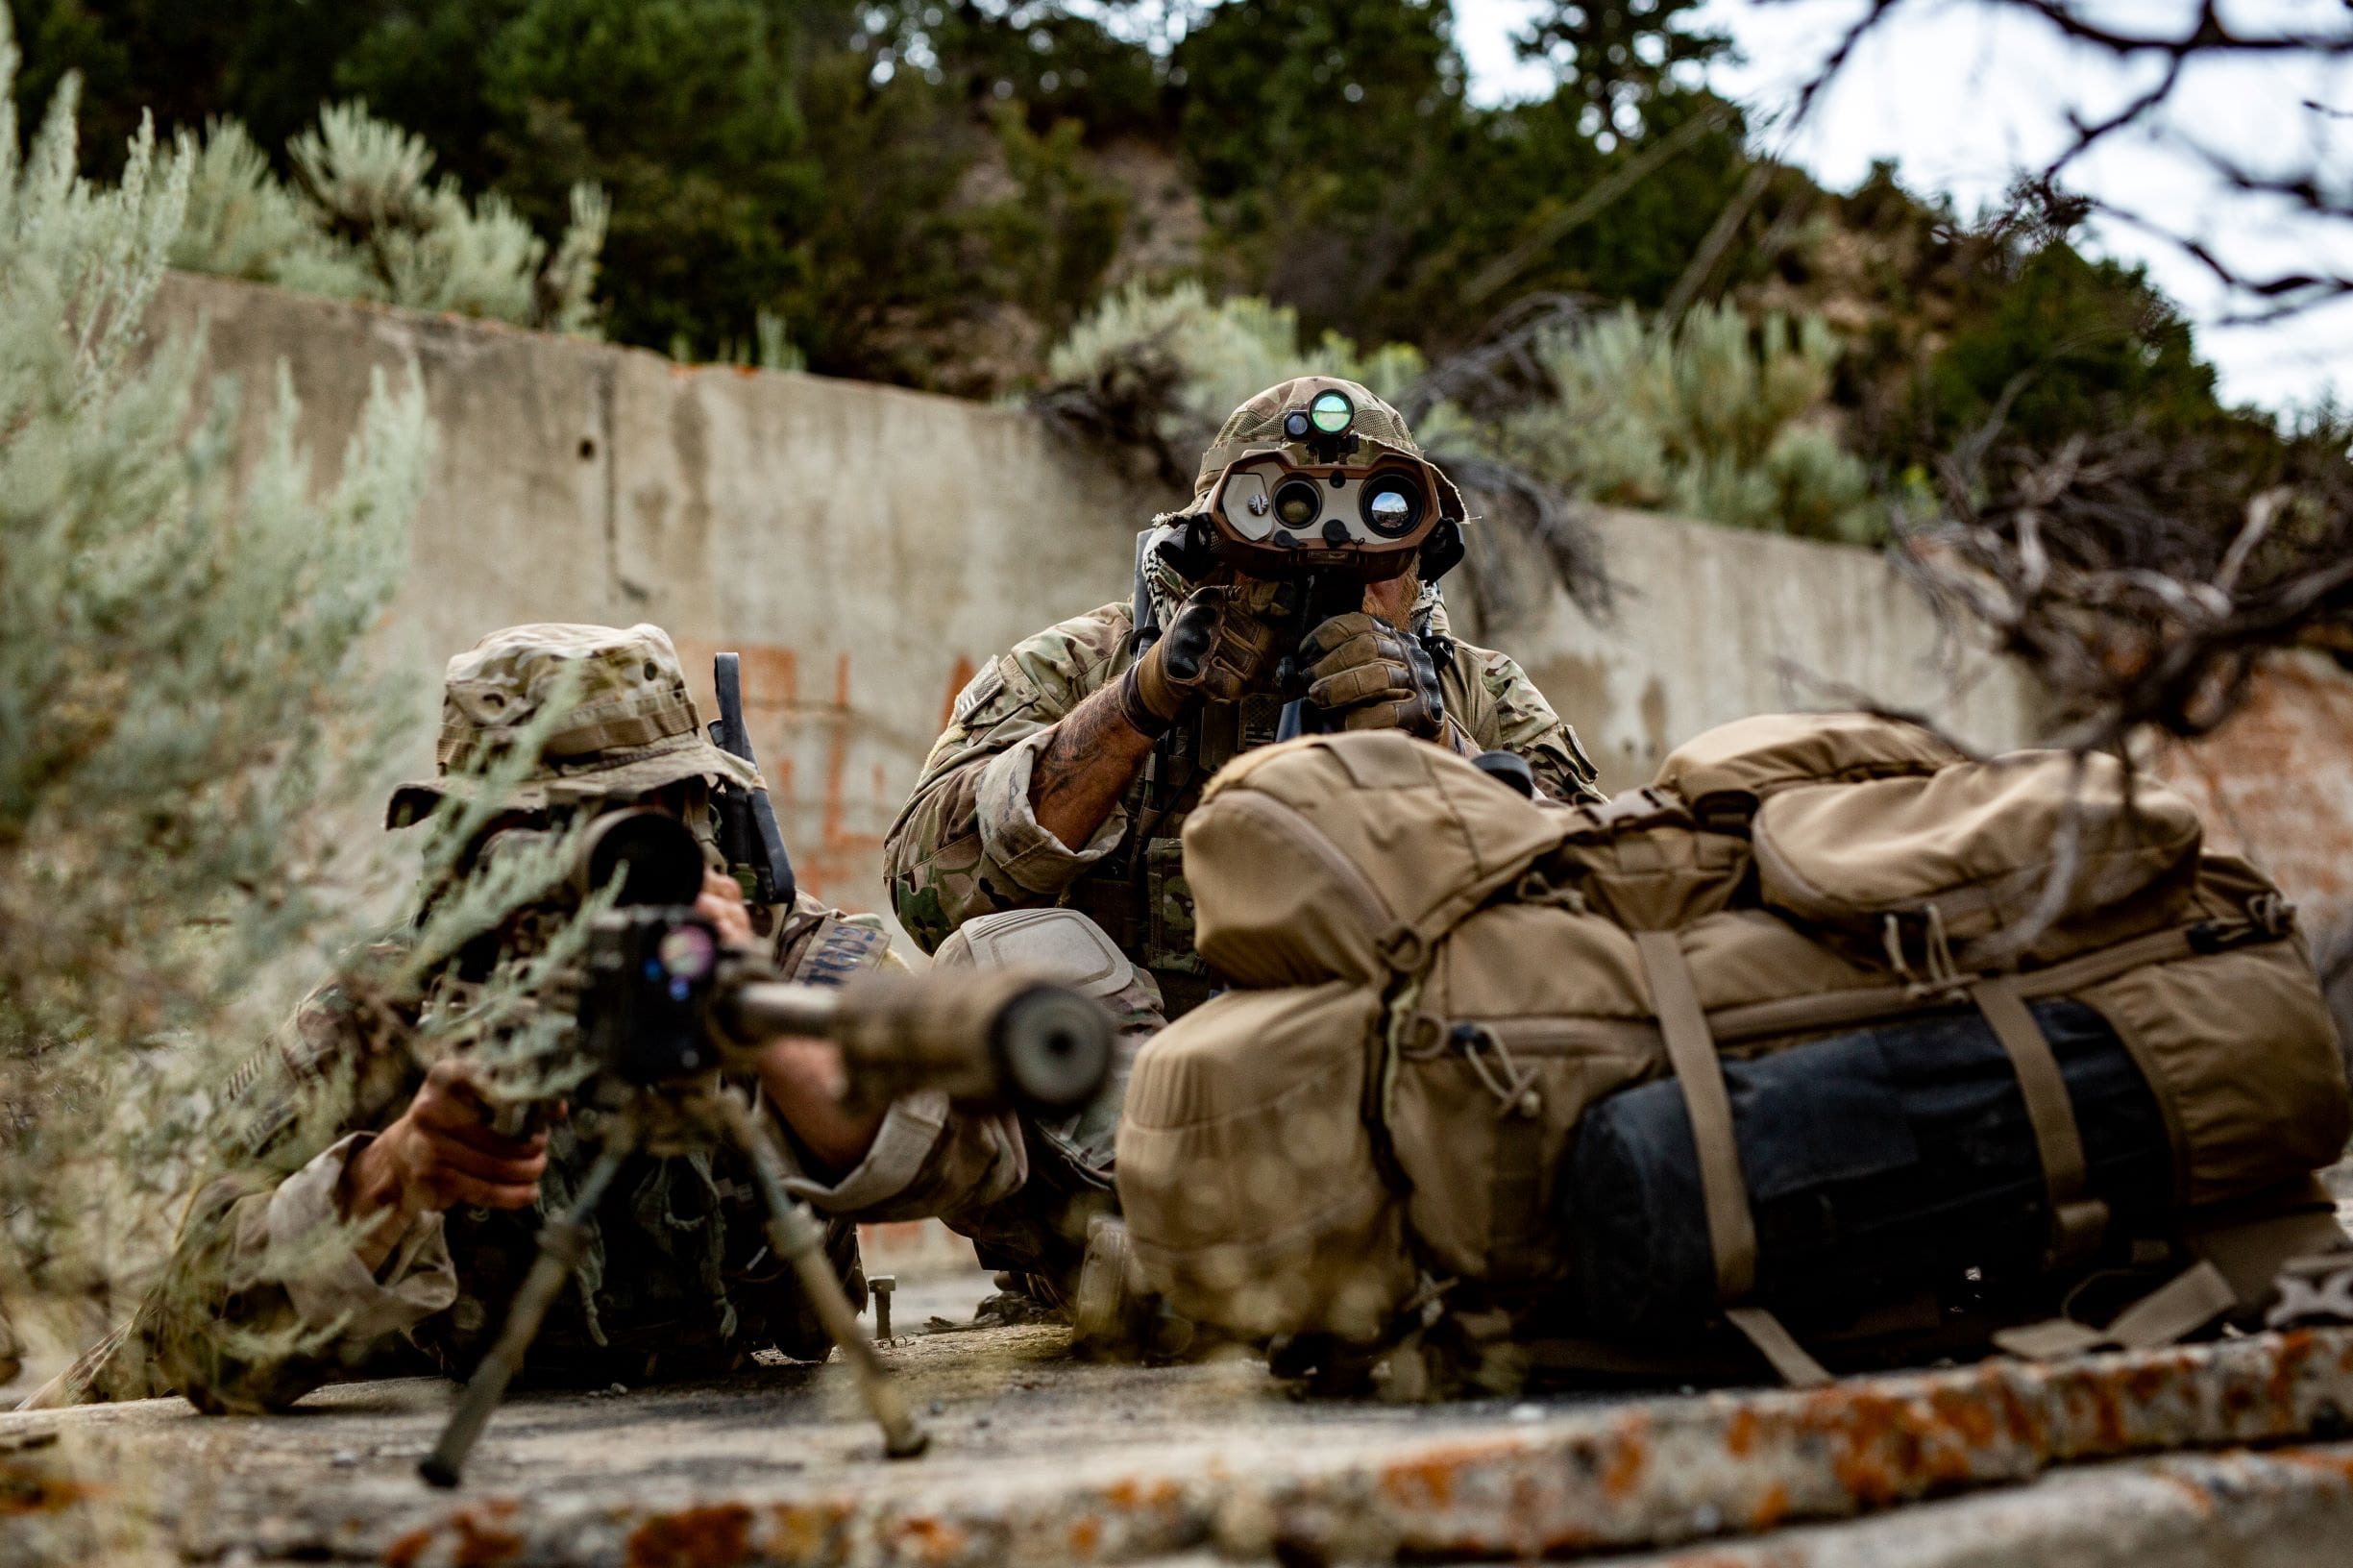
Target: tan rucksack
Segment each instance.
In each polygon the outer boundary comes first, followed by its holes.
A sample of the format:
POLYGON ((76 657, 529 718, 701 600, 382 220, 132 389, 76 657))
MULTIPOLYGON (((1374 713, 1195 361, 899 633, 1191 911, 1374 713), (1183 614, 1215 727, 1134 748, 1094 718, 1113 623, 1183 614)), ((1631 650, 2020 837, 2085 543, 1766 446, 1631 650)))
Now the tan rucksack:
MULTIPOLYGON (((1119 1142, 1119 1193, 1143 1273, 1178 1311, 1252 1335, 1322 1333, 1373 1341, 1439 1296, 1465 1317, 1560 1330, 1556 1300, 1575 1252, 1554 1203, 1580 1123, 1604 1096, 1673 1076, 1690 1118, 1723 1316, 1800 1378, 1813 1365, 1751 1301, 1757 1251, 1719 1057, 1759 1058, 1837 1033, 1976 1007, 2015 1067, 2043 1170, 2051 1279, 2080 1276, 2095 1260, 2209 1260, 2125 1329, 2150 1339, 2258 1301, 2281 1261, 2335 1236, 2310 1174, 2338 1158, 2351 1120, 2336 1040, 2304 947, 2275 889, 2241 860, 2205 852, 2189 804, 2107 757, 2028 752, 1977 763, 1920 728, 1858 714, 1746 720, 1702 735, 1668 759, 1652 788, 1584 809, 1528 801, 1437 747, 1379 733, 1309 738, 1245 754, 1213 780, 1184 834, 1201 956, 1235 988, 1170 1027, 1138 1060, 1119 1142), (2175 1181, 2164 1237, 2119 1235, 2086 1184, 2084 1147, 2065 1081, 2029 1006, 2055 997, 2088 1004, 2120 1039, 2162 1110, 2175 1181)), ((2069 1349, 2083 1334, 2045 1328, 2019 1343, 2069 1349)))

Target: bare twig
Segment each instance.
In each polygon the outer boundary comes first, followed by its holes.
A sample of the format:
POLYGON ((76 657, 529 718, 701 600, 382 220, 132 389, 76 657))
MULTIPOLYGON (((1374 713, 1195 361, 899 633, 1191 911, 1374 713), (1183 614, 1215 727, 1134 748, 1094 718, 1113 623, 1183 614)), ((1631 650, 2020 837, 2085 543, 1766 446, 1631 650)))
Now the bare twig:
POLYGON ((1775 164, 1760 159, 1752 166, 1739 188, 1727 204, 1697 248, 1661 308, 1662 318, 1673 322, 1692 305, 1716 270, 1749 216, 1767 190, 1777 170, 1775 164))
MULTIPOLYGON (((2123 63, 2163 62, 2153 82, 2113 110, 2092 117, 2068 109, 2069 138, 2032 182, 2051 188, 2099 144, 2129 132, 2175 142, 2230 191, 2284 203, 2293 209, 2330 221, 2353 221, 2342 182, 2322 175, 2326 143, 2316 133, 2327 122, 2353 119, 2353 112, 2308 99, 2298 101, 2314 127, 2312 166, 2300 170, 2266 171, 2168 131, 2163 119, 2199 62, 2251 58, 2317 63, 2353 60, 2353 8, 2336 24, 2311 28, 2264 28, 2231 22, 2218 0, 2203 0, 2187 15, 2172 8, 2146 27, 2132 25, 2160 8, 2126 8, 2082 0, 1976 0, 1983 12, 2035 19, 2073 44, 2123 63)), ((2258 303, 2229 318, 2231 324, 2271 321, 2353 293, 2353 280, 2330 271, 2258 271, 2225 257, 2204 238, 2180 233, 2149 215, 2107 203, 2094 203, 2103 215, 2148 232, 2194 260, 2231 292, 2258 303)), ((1797 96, 1790 124, 1801 124, 1851 66, 1863 43, 1903 14, 1927 12, 1935 0, 1872 0, 1842 32, 1797 96)), ((1760 4, 1792 4, 1797 0, 1756 0, 1760 4)))

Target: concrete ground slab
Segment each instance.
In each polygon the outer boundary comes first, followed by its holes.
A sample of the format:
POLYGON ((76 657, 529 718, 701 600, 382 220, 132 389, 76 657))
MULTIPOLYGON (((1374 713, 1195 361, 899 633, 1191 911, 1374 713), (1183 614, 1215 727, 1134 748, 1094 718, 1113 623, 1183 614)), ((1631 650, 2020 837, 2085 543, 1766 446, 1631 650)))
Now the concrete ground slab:
MULTIPOLYGON (((1822 1391, 1750 1390, 1668 1398, 1487 1401, 1417 1409, 1293 1400, 1254 1362, 1147 1369, 1073 1361, 1063 1330, 1031 1326, 901 1339, 888 1353, 934 1433, 933 1453, 918 1461, 885 1462, 840 1367, 778 1366, 710 1385, 520 1399, 492 1424, 463 1492, 429 1492, 413 1476, 449 1399, 448 1385, 421 1380, 324 1390, 286 1417, 199 1418, 179 1401, 0 1417, 0 1562, 142 1556, 158 1561, 380 1561, 409 1568, 462 1564, 1035 1564, 1144 1562, 1190 1553, 1227 1561, 1481 1560, 1635 1552, 1707 1542, 1729 1564, 1864 1562, 1836 1542, 1929 1522, 1959 1503, 1883 1511, 1964 1491, 2058 1522, 2078 1477, 2101 1497, 2187 1496, 2188 1485, 2236 1520, 2234 1484, 2301 1531, 2339 1518, 2329 1477, 2353 1475, 2341 1451, 2064 1470, 2140 1455, 2328 1439, 2353 1413, 2353 1331, 2266 1335, 2174 1351, 1852 1380, 1822 1391), (1810 1533, 1793 1526, 1861 1517, 1867 1522, 1810 1533)), ((2006 1558, 1920 1557, 1921 1563, 2047 1560, 2016 1550, 2006 1558)))
POLYGON ((2353 1444, 2186 1455, 2057 1470, 2024 1486, 1933 1502, 1850 1523, 1791 1528, 1744 1544, 1715 1543, 1667 1554, 1612 1559, 1611 1568, 2322 1568, 2353 1561, 2353 1444))

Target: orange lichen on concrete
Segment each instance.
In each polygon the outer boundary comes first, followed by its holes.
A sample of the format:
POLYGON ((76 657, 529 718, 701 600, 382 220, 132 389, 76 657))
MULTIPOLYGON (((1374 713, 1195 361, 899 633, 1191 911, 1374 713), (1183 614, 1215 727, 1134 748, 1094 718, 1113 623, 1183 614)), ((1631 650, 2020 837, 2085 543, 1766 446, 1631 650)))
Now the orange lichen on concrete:
POLYGON ((21 1516, 58 1512, 83 1502, 104 1497, 107 1489, 95 1483, 57 1474, 44 1466, 12 1459, 0 1459, 0 1516, 21 1516))
POLYGON ((885 1533, 892 1548, 911 1561, 943 1565, 956 1562, 966 1557, 970 1543, 966 1529, 956 1521, 919 1513, 890 1522, 885 1533))
POLYGON ((1444 1459, 1431 1457, 1418 1457, 1411 1460, 1386 1467, 1381 1476, 1380 1488, 1392 1501, 1403 1507, 1448 1507, 1454 1501, 1455 1467, 1444 1459))
POLYGON ((1144 1481, 1127 1477, 1115 1481, 1106 1487, 1103 1495, 1114 1507, 1122 1510, 1133 1510, 1144 1508, 1164 1509, 1182 1501, 1182 1490, 1175 1481, 1163 1477, 1144 1481))
POLYGON ((627 1568, 735 1568, 751 1559, 752 1511, 743 1504, 718 1504, 650 1515, 629 1533, 625 1550, 627 1568))
POLYGON ((522 1557, 527 1538, 511 1524, 520 1507, 512 1498, 494 1498, 457 1509, 430 1525, 409 1532, 393 1542, 382 1556, 389 1568, 500 1568, 522 1557))
POLYGON ((853 1511, 847 1505, 833 1499, 815 1502, 781 1504, 768 1509, 769 1528, 764 1556, 788 1562, 820 1561, 832 1555, 829 1549, 853 1511))
POLYGON ((1647 1421, 1639 1411, 1619 1424, 1600 1477, 1603 1492, 1613 1499, 1623 1499, 1631 1495, 1642 1480, 1647 1462, 1647 1421))

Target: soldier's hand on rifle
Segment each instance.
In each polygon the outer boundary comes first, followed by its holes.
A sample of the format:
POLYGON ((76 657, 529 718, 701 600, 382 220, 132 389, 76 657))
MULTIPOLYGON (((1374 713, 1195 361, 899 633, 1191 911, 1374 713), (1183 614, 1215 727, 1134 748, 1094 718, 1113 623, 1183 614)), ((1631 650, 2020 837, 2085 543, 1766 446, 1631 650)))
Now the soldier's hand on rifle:
POLYGON ((494 1133, 476 1069, 459 1057, 435 1063, 406 1111, 355 1155, 346 1170, 340 1199, 345 1218, 357 1222, 375 1219, 356 1244, 362 1262, 372 1269, 380 1266, 416 1216, 463 1205, 513 1211, 535 1204, 546 1164, 548 1137, 544 1128, 521 1139, 494 1133))
POLYGON ((1142 654, 1125 675, 1118 690, 1122 713, 1133 726, 1149 736, 1164 733, 1198 700, 1232 701, 1262 688, 1280 657, 1284 632, 1282 602, 1286 591, 1283 583, 1246 579, 1231 585, 1201 588, 1189 598, 1161 639, 1142 654))
POLYGON ((742 886, 736 879, 722 872, 705 869, 702 891, 694 906, 695 912, 713 923, 723 945, 738 948, 750 948, 756 940, 742 886))
POLYGON ((1426 740, 1439 737, 1445 721, 1439 677, 1434 660, 1419 639, 1368 613, 1358 612, 1334 617, 1316 627, 1301 645, 1300 660, 1309 666, 1308 702, 1336 716, 1339 727, 1351 730, 1397 728, 1426 740))

